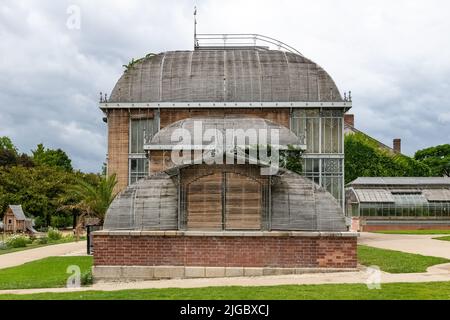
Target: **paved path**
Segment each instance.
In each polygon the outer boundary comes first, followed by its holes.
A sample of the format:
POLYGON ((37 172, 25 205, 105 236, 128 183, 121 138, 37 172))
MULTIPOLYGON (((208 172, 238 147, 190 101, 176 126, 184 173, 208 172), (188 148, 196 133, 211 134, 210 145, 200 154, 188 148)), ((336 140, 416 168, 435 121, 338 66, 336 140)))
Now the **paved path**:
MULTIPOLYGON (((183 279, 161 280, 130 282, 99 282, 90 287, 85 287, 77 289, 58 288, 46 289, 31 289, 1 290, 0 294, 26 294, 50 292, 58 293, 67 292, 100 291, 112 291, 136 289, 180 288, 190 288, 224 286, 268 286, 289 285, 322 284, 365 284, 370 274, 365 269, 355 272, 326 273, 314 274, 290 275, 276 276, 254 277, 222 278, 196 279, 183 279)), ((395 274, 381 273, 381 287, 386 283, 411 282, 409 283, 425 282, 450 281, 450 264, 435 266, 429 268, 427 273, 407 274, 395 274)))
POLYGON ((439 257, 450 259, 450 241, 435 240, 434 238, 439 237, 439 235, 409 235, 389 234, 367 233, 361 233, 357 243, 384 249, 396 250, 410 253, 414 253, 423 255, 439 257))
POLYGON ((0 269, 16 266, 32 261, 41 259, 52 256, 73 255, 77 255, 81 254, 86 251, 86 241, 78 241, 80 242, 75 242, 55 245, 51 245, 43 247, 32 249, 6 254, 0 255, 0 269))

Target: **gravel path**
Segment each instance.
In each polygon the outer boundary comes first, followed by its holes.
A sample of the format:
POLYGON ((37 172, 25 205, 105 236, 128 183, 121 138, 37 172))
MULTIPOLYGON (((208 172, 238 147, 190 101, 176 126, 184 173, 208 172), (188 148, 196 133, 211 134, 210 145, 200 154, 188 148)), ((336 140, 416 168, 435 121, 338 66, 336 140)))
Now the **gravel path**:
POLYGON ((0 256, 0 269, 16 266, 29 262, 53 256, 72 255, 80 255, 86 252, 86 241, 78 241, 80 242, 75 242, 53 245, 32 249, 1 255, 0 256))
POLYGON ((410 235, 388 234, 366 233, 361 233, 357 243, 379 248, 401 251, 405 252, 450 259, 450 241, 435 240, 434 238, 439 237, 439 235, 410 235))

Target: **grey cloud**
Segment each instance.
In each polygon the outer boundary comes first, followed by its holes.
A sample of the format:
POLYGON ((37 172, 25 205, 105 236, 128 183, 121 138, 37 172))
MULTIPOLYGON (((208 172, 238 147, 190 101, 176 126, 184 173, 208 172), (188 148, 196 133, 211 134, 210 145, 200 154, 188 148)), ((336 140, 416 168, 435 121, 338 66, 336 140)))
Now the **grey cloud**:
MULTIPOLYGON (((192 11, 195 1, 97 1, 79 0, 49 1, 18 0, 0 4, 0 135, 10 135, 22 151, 28 151, 42 141, 46 146, 65 149, 73 160, 75 167, 87 171, 99 171, 106 154, 106 131, 97 103, 99 91, 110 92, 123 71, 122 65, 149 52, 192 48, 192 11), (66 27, 67 7, 73 4, 81 8, 81 30, 70 30, 66 27)), ((442 40, 450 31, 450 21, 447 17, 450 7, 448 1, 389 0, 367 1, 346 0, 292 1, 219 1, 205 0, 196 2, 198 9, 199 32, 246 32, 266 34, 290 44, 321 65, 332 75, 341 91, 353 90, 354 96, 354 109, 357 127, 387 144, 397 137, 403 138, 405 153, 412 154, 419 148, 450 142, 450 84, 450 43, 442 40)))

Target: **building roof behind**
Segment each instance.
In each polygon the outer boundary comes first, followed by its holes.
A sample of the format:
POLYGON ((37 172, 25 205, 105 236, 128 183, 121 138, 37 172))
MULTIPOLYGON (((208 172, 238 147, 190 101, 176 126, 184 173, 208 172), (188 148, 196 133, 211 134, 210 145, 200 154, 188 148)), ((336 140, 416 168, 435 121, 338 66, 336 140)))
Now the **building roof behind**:
POLYGON ((421 186, 444 185, 450 186, 450 178, 446 177, 360 177, 355 180, 348 185, 351 186, 356 187, 361 185, 366 186, 421 186))
POLYGON ((391 203, 395 202, 395 201, 392 195, 388 190, 380 189, 374 189, 376 190, 370 189, 355 189, 355 192, 360 202, 375 203, 391 203))
POLYGON ((121 77, 115 86, 109 99, 110 103, 141 102, 304 102, 342 102, 342 98, 333 80, 328 73, 315 63, 304 57, 294 53, 275 50, 245 49, 222 49, 218 49, 187 51, 172 51, 148 56, 134 63, 121 77))
POLYGON ((24 213, 21 205, 11 205, 9 206, 13 213, 16 219, 20 221, 25 220, 27 219, 24 213))
POLYGON ((362 134, 373 141, 377 143, 380 148, 388 151, 392 153, 395 153, 394 149, 391 147, 368 135, 368 134, 357 129, 353 126, 347 123, 344 123, 344 130, 345 134, 359 133, 362 134))

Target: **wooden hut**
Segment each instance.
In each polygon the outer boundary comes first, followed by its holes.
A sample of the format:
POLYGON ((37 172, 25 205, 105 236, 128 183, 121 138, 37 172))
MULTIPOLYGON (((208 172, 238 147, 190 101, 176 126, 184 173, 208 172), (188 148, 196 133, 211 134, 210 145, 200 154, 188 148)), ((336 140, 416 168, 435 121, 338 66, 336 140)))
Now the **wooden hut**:
POLYGON ((10 205, 4 215, 3 220, 3 227, 5 232, 18 233, 35 232, 32 225, 32 220, 26 217, 23 210, 21 205, 10 205))

